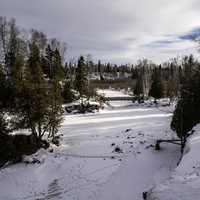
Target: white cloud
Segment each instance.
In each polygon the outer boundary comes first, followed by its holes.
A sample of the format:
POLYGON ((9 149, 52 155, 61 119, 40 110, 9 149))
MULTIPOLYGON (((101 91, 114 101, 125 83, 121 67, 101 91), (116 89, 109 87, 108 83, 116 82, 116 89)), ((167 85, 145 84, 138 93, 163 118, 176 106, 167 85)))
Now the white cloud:
POLYGON ((9 17, 15 17, 20 25, 26 28, 34 27, 43 30, 49 35, 60 38, 69 44, 69 56, 77 56, 81 54, 91 53, 96 58, 102 59, 115 62, 129 62, 134 61, 138 58, 146 57, 158 61, 166 59, 173 56, 190 53, 195 53, 195 44, 190 41, 177 41, 176 36, 186 33, 197 27, 200 27, 200 12, 199 14, 200 2, 197 0, 127 0, 73 0, 20 0, 16 1, 10 0, 0 0, 0 14, 9 17), (160 46, 147 46, 161 40, 174 40, 174 42, 160 46))

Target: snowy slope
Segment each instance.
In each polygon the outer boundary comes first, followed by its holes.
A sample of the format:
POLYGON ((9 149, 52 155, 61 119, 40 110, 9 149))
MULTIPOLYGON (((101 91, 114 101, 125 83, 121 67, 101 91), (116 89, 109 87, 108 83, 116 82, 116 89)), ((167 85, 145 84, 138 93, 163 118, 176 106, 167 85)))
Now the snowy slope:
POLYGON ((37 158, 42 163, 36 164, 28 164, 23 163, 10 166, 0 170, 0 200, 59 200, 127 200, 138 200, 142 198, 142 192, 147 191, 158 183, 169 177, 176 164, 179 157, 179 148, 172 145, 167 145, 163 146, 163 150, 159 152, 155 151, 153 147, 156 139, 172 137, 172 133, 169 128, 169 124, 171 119, 171 113, 166 112, 161 109, 153 107, 149 108, 142 106, 124 107, 122 103, 120 107, 113 107, 112 110, 106 109, 98 113, 81 115, 66 115, 62 126, 60 130, 61 138, 61 146, 57 147, 53 146, 53 152, 46 150, 41 150, 34 155, 27 158, 28 159, 37 158), (121 153, 115 152, 116 147, 120 147, 121 153))
POLYGON ((188 139, 184 155, 179 165, 173 173, 170 178, 165 181, 160 185, 155 186, 150 193, 149 200, 195 200, 200 199, 200 159, 199 155, 200 145, 200 124, 193 129, 196 132, 188 139))

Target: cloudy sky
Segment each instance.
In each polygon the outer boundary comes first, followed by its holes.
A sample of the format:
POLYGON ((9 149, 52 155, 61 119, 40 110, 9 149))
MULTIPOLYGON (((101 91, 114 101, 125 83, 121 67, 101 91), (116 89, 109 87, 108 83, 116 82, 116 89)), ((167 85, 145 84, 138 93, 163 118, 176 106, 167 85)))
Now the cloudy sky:
POLYGON ((191 53, 196 53, 196 48, 197 44, 193 42, 193 38, 200 35, 200 0, 0 0, 0 15, 8 17, 15 17, 19 25, 27 29, 35 28, 45 32, 52 37, 56 37, 68 43, 68 57, 76 57, 79 55, 91 54, 94 59, 100 59, 117 63, 135 62, 138 59, 147 58, 157 62, 163 61, 169 58, 191 53))

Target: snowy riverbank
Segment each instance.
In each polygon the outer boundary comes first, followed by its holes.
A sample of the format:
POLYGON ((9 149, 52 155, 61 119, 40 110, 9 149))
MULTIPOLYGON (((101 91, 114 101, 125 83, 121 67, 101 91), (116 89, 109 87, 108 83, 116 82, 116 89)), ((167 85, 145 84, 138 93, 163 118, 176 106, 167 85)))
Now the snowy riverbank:
POLYGON ((152 189, 150 193, 150 197, 147 199, 152 200, 192 200, 199 199, 200 197, 200 159, 199 155, 200 145, 200 125, 198 125, 192 129, 195 131, 193 135, 188 139, 183 157, 179 165, 174 171, 170 177, 161 184, 152 189))

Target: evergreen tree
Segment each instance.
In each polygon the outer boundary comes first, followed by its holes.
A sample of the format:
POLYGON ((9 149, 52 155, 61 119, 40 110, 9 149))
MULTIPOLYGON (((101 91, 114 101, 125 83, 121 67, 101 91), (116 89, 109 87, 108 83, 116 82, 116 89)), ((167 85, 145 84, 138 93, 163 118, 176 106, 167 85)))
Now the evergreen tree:
POLYGON ((9 24, 10 27, 9 32, 9 39, 5 56, 5 67, 7 71, 8 76, 11 77, 12 77, 15 69, 16 60, 17 58, 17 54, 19 49, 18 48, 18 30, 16 26, 15 21, 16 20, 12 19, 9 24))
POLYGON ((144 96, 144 77, 142 72, 141 71, 139 72, 138 70, 136 82, 133 92, 134 94, 138 99, 139 103, 143 100, 144 96))
POLYGON ((42 32, 40 32, 34 29, 32 29, 31 32, 31 43, 35 43, 38 47, 40 51, 41 55, 42 55, 44 54, 47 43, 47 36, 42 32))
POLYGON ((156 101, 156 100, 162 98, 164 94, 164 90, 163 85, 161 78, 161 69, 159 68, 155 68, 153 76, 153 81, 149 92, 149 96, 151 96, 155 98, 155 103, 156 101))
MULTIPOLYGON (((12 137, 9 133, 11 131, 23 128, 31 130, 32 136, 21 136, 21 138, 29 138, 28 141, 29 148, 36 148, 35 144, 36 140, 39 148, 44 144, 43 139, 44 134, 48 132, 50 137, 54 138, 62 121, 63 110, 62 108, 61 85, 63 74, 62 60, 58 48, 49 48, 50 56, 45 55, 46 37, 42 32, 33 31, 31 40, 25 40, 15 23, 13 19, 8 22, 5 18, 0 17, 0 145, 0 154, 1 160, 4 159, 7 161, 16 157, 18 153, 12 137), (45 79, 44 73, 48 73, 50 80, 45 79)), ((20 144, 20 148, 23 147, 23 140, 20 144)), ((33 149, 31 152, 35 152, 33 149)))
POLYGON ((0 64, 0 108, 1 112, 6 111, 8 111, 10 106, 12 105, 10 105, 13 101, 13 92, 10 82, 6 77, 6 73, 4 71, 2 66, 0 64))
POLYGON ((199 64, 190 58, 190 59, 185 58, 184 61, 183 66, 186 70, 187 67, 187 73, 185 73, 185 77, 183 82, 182 83, 181 91, 179 99, 175 110, 174 113, 171 124, 171 128, 175 131, 176 131, 178 136, 185 139, 187 137, 187 133, 191 130, 193 126, 200 122, 200 69, 199 64))
POLYGON ((97 70, 100 75, 102 71, 101 67, 102 68, 101 62, 102 61, 98 60, 97 69, 97 70))
POLYGON ((62 66, 62 61, 59 50, 58 51, 57 47, 53 53, 53 70, 54 68, 53 75, 51 81, 50 80, 51 85, 49 93, 49 111, 48 115, 49 131, 49 137, 52 137, 54 141, 55 136, 58 131, 58 129, 63 119, 62 114, 63 116, 63 110, 62 106, 63 100, 62 95, 61 84, 60 84, 64 76, 64 70, 62 66))
POLYGON ((3 138, 3 136, 8 134, 10 130, 9 131, 7 120, 6 122, 5 116, 3 112, 1 112, 0 115, 0 141, 2 136, 3 138))
MULTIPOLYGON (((85 95, 86 97, 88 93, 88 72, 87 68, 85 64, 85 61, 83 56, 81 56, 78 61, 78 63, 76 71, 75 83, 75 87, 79 93, 81 99, 83 100, 83 96, 85 95)), ((83 101, 82 102, 83 104, 83 101)))
POLYGON ((45 51, 45 56, 42 56, 42 60, 41 58, 42 63, 42 67, 43 71, 47 76, 49 79, 53 79, 56 77, 54 76, 58 76, 62 79, 64 76, 64 70, 62 66, 62 61, 59 50, 57 48, 54 50, 52 49, 50 45, 48 45, 45 51))
POLYGON ((17 26, 16 27, 15 20, 11 19, 8 23, 5 17, 0 19, 1 23, 0 34, 1 34, 0 41, 0 45, 3 49, 3 56, 0 57, 5 60, 0 65, 0 103, 1 121, 0 123, 3 129, 2 128, 0 132, 7 132, 7 133, 12 130, 11 129, 7 127, 8 123, 4 115, 7 114, 12 114, 15 107, 16 99, 16 91, 17 83, 21 77, 22 75, 23 60, 24 55, 23 57, 24 52, 22 49, 22 44, 24 45, 23 41, 18 37, 20 33, 17 26))
POLYGON ((176 60, 174 59, 169 65, 167 69, 168 69, 167 77, 166 81, 167 80, 166 96, 170 98, 170 101, 174 98, 178 96, 179 89, 180 85, 179 66, 176 60))
POLYGON ((0 97, 0 138, 3 135, 7 134, 9 132, 8 125, 8 124, 5 117, 5 113, 8 111, 10 102, 10 91, 11 91, 7 80, 3 70, 2 66, 0 65, 0 97))
POLYGON ((48 116, 47 122, 49 127, 48 126, 49 137, 52 137, 54 141, 55 136, 58 131, 58 129, 63 119, 62 114, 63 116, 63 111, 62 104, 63 100, 61 94, 61 87, 59 81, 59 75, 52 80, 52 86, 49 93, 48 97, 48 101, 49 105, 47 116, 48 116))
POLYGON ((62 94, 64 101, 64 103, 71 103, 75 98, 75 96, 72 90, 73 88, 72 89, 72 84, 70 80, 66 80, 64 84, 64 88, 63 89, 62 94))
POLYGON ((42 64, 44 73, 48 76, 47 77, 51 79, 53 76, 53 51, 50 46, 51 45, 48 45, 45 51, 45 57, 43 57, 42 62, 43 62, 42 64))
POLYGON ((64 70, 62 66, 62 61, 59 50, 56 48, 54 52, 53 50, 53 71, 52 78, 53 78, 56 79, 54 78, 63 79, 64 77, 64 70))
POLYGON ((16 106, 16 117, 13 121, 13 126, 16 128, 29 128, 34 136, 37 140, 40 145, 43 136, 46 131, 48 111, 48 101, 47 90, 40 64, 40 53, 38 48, 36 44, 32 43, 30 46, 30 53, 29 57, 25 71, 24 80, 19 83, 17 97, 18 102, 16 106))
POLYGON ((169 78, 168 82, 167 80, 166 96, 170 98, 170 103, 172 100, 172 99, 178 95, 178 90, 176 82, 177 81, 172 78, 169 78))
MULTIPOLYGON (((53 52, 50 48, 50 46, 49 45, 50 56, 51 54, 50 60, 47 62, 50 63, 51 61, 52 71, 51 69, 50 79, 49 83, 50 83, 48 94, 48 106, 47 121, 49 136, 50 138, 51 136, 54 141, 55 136, 62 121, 63 110, 62 105, 63 100, 62 95, 61 84, 60 84, 64 76, 64 71, 62 66, 62 62, 59 50, 56 48, 53 52)), ((47 56, 46 56, 47 58, 49 57, 47 56)))
POLYGON ((140 78, 139 77, 136 81, 136 84, 134 90, 134 95, 139 96, 143 96, 144 95, 143 86, 143 80, 140 78))

